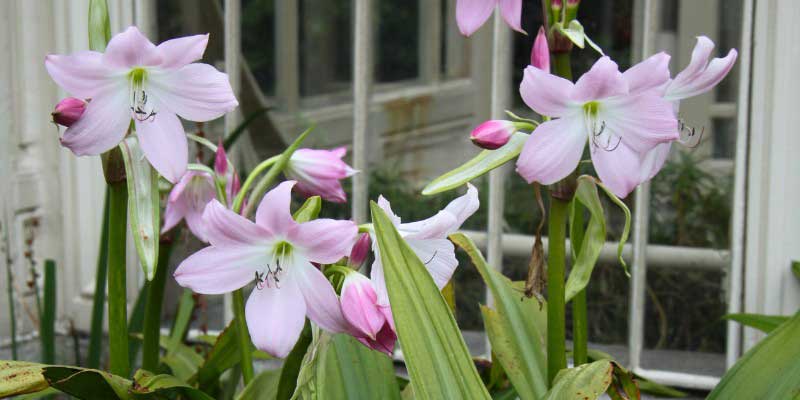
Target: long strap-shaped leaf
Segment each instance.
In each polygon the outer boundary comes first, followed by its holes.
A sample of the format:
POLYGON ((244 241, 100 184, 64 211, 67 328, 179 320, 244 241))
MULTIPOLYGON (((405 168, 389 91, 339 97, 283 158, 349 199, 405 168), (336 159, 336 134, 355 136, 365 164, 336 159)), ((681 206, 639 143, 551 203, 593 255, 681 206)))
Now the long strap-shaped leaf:
POLYGON ((424 264, 402 238, 383 210, 372 201, 370 206, 389 296, 398 333, 416 398, 437 400, 450 399, 490 399, 489 395, 482 383, 453 316, 424 264))
POLYGON ((545 352, 546 312, 535 299, 524 297, 521 291, 514 289, 510 280, 488 265, 486 261, 471 239, 462 233, 456 233, 449 236, 450 240, 466 251, 491 292, 495 302, 494 309, 485 306, 481 307, 487 334, 492 345, 492 349, 503 367, 521 399, 525 400, 542 398, 548 389, 546 376, 547 368, 545 352))

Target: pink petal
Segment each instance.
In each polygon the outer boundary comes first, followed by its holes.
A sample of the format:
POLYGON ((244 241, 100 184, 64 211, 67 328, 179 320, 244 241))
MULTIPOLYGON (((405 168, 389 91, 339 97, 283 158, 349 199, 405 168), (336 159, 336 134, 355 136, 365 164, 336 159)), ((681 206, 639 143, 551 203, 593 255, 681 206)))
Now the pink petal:
POLYGON ((364 335, 374 339, 385 323, 385 317, 377 305, 377 296, 370 280, 356 271, 346 275, 341 291, 341 305, 344 316, 350 324, 356 328, 364 335))
POLYGON ((664 52, 660 52, 638 63, 625 71, 622 75, 628 85, 630 93, 637 93, 656 88, 669 81, 670 77, 669 66, 670 56, 664 52))
POLYGON ((689 63, 686 68, 676 75, 670 85, 676 87, 682 87, 692 80, 706 68, 707 64, 715 45, 707 36, 698 36, 696 45, 693 49, 689 63))
POLYGON ((103 57, 103 62, 117 68, 128 68, 138 66, 154 66, 161 63, 161 57, 154 44, 147 39, 135 26, 131 26, 124 31, 113 36, 109 42, 103 57))
POLYGON ((183 127, 176 115, 166 110, 162 110, 154 117, 144 121, 135 120, 136 130, 142 150, 150 163, 164 178, 173 183, 177 182, 185 172, 188 164, 188 143, 183 127))
MULTIPOLYGON (((380 208, 387 214, 392 222, 396 226, 401 224, 401 218, 394 213, 392 209, 389 201, 380 194, 377 203, 380 208)), ((375 243, 375 241, 372 242, 375 243)))
POLYGON ((522 33, 527 33, 521 28, 522 6, 522 0, 498 0, 501 15, 508 25, 515 30, 522 33))
POLYGON ((294 220, 290 211, 291 195, 291 191, 296 181, 284 181, 268 192, 262 199, 257 209, 255 220, 257 225, 266 230, 272 234, 279 235, 287 234, 292 229, 299 224, 294 220))
POLYGON ((290 267, 296 270, 292 272, 299 288, 305 301, 308 318, 324 329, 332 333, 350 332, 351 327, 345 318, 342 312, 338 297, 331 284, 319 270, 311 264, 306 261, 296 262, 290 267))
POLYGON ((186 223, 189 229, 196 238, 203 242, 208 242, 207 233, 206 222, 203 218, 204 213, 202 209, 198 209, 191 207, 187 209, 185 216, 186 223))
POLYGON ((295 225, 288 231, 288 239, 294 245, 300 248, 303 254, 311 261, 323 264, 331 264, 348 255, 357 238, 358 228, 354 222, 350 221, 327 219, 318 219, 295 225))
POLYGON ((203 216, 205 222, 206 228, 205 232, 211 244, 217 246, 257 246, 265 241, 270 235, 270 233, 251 221, 228 209, 217 200, 213 199, 206 207, 203 216))
POLYGON ((593 146, 591 152, 592 161, 599 178, 607 186, 620 198, 624 198, 642 182, 642 166, 640 154, 623 143, 619 143, 613 150, 606 150, 593 146))
POLYGON ((299 287, 290 274, 285 274, 279 288, 273 285, 254 289, 248 299, 245 309, 246 320, 252 341, 257 348, 279 358, 285 358, 296 344, 305 323, 306 311, 306 305, 299 287))
POLYGON ((418 239, 408 239, 407 243, 425 265, 437 286, 440 290, 445 286, 452 276, 458 264, 455 254, 454 245, 447 239, 428 239, 424 240, 418 239))
POLYGON ((175 69, 180 68, 188 64, 202 59, 203 55, 208 43, 209 34, 181 37, 163 42, 157 46, 157 50, 161 58, 162 62, 158 67, 166 69, 175 69))
POLYGON ((457 223, 459 227, 463 224, 465 220, 474 214, 478 209, 480 205, 480 202, 477 189, 471 184, 467 182, 467 193, 453 200, 446 206, 444 210, 452 214, 456 217, 457 223))
POLYGON ((450 233, 458 229, 458 221, 452 213, 442 210, 435 215, 427 219, 410 223, 401 224, 398 229, 403 237, 407 239, 438 239, 446 237, 450 233))
POLYGON ((164 224, 160 233, 164 233, 168 231, 178 224, 183 218, 185 214, 186 210, 186 205, 182 202, 167 202, 164 213, 164 224))
POLYGON ((524 102, 532 109, 541 115, 553 117, 559 117, 564 115, 569 112, 571 106, 569 99, 574 87, 573 83, 563 78, 556 76, 532 66, 525 67, 524 76, 520 88, 520 94, 524 102))
POLYGON ((368 337, 356 337, 356 339, 364 345, 372 349, 383 353, 390 357, 392 356, 394 348, 397 338, 395 330, 386 322, 377 334, 375 340, 368 337))
POLYGON ((534 42, 531 52, 531 65, 544 71, 550 73, 550 54, 547 40, 547 36, 543 25, 539 30, 534 42))
POLYGON ((574 90, 571 95, 571 99, 577 102, 582 103, 606 98, 621 95, 628 93, 628 85, 619 71, 618 65, 608 57, 604 56, 596 61, 589 71, 582 75, 575 84, 574 90))
MULTIPOLYGON (((377 297, 377 304, 383 306, 389 306, 389 301, 388 292, 386 287, 384 273, 379 251, 377 245, 374 247, 375 259, 370 270, 370 278, 373 283, 377 297)), ((374 239, 372 243, 375 243, 374 239)))
POLYGON ((305 197, 318 196, 322 197, 324 200, 337 203, 346 203, 347 200, 346 193, 342 187, 341 182, 337 179, 311 179, 307 180, 300 176, 293 174, 287 170, 285 173, 288 179, 292 179, 297 181, 297 192, 305 197))
POLYGON ((216 119, 237 107, 238 103, 232 91, 227 74, 218 71, 208 64, 194 63, 175 70, 151 73, 148 77, 148 84, 149 94, 156 98, 160 104, 187 120, 201 122, 216 119))
POLYGON ((657 93, 650 92, 638 95, 622 96, 612 100, 605 101, 604 106, 598 114, 597 119, 606 123, 606 131, 622 138, 623 142, 638 152, 644 152, 648 151, 660 143, 679 139, 678 122, 673 111, 672 103, 662 98, 657 93))
POLYGON ((457 24, 461 33, 466 36, 470 36, 476 31, 486 22, 496 6, 498 0, 456 0, 456 16, 457 24))
POLYGON ((671 147, 671 142, 666 142, 660 144, 645 154, 642 162, 643 166, 642 166, 644 181, 652 179, 663 167, 668 158, 671 147))
POLYGON ((580 161, 587 138, 582 116, 560 118, 545 122, 538 126, 527 140, 517 161, 517 171, 528 183, 537 182, 547 185, 557 182, 573 172, 580 161))
POLYGON ((88 105, 82 117, 66 130, 61 139, 61 144, 71 150, 77 155, 98 155, 118 145, 127 133, 131 118, 128 106, 128 97, 124 91, 111 89, 98 95, 88 105))
POLYGON ((174 276, 179 285, 189 288, 195 292, 205 294, 223 294, 241 288, 254 280, 255 272, 267 262, 263 247, 258 246, 221 247, 209 246, 191 255, 182 262, 174 272, 174 276))
POLYGON ((714 58, 702 72, 692 77, 693 79, 684 81, 680 84, 673 83, 667 88, 666 99, 671 100, 679 100, 699 95, 710 90, 726 77, 734 65, 738 55, 736 49, 731 49, 727 55, 723 58, 714 58))
POLYGON ((110 86, 116 86, 121 83, 125 83, 123 79, 113 79, 114 69, 103 63, 103 53, 91 51, 82 51, 71 55, 47 55, 45 59, 45 66, 52 79, 62 88, 74 96, 86 99, 95 97, 107 91, 110 86))

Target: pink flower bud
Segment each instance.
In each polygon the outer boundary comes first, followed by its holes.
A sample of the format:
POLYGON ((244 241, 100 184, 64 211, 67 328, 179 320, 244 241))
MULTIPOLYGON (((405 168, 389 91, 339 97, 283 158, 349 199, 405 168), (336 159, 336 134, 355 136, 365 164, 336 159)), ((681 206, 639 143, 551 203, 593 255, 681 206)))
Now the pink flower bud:
POLYGON ((355 268, 359 267, 363 264, 367 257, 371 248, 371 242, 370 235, 364 232, 354 245, 351 251, 349 258, 349 265, 355 268))
POLYGON ((386 319, 384 315, 377 304, 377 295, 370 279, 357 272, 354 271, 347 274, 342 285, 340 300, 343 314, 345 318, 360 334, 370 339, 375 340, 378 333, 384 326, 386 319))
POLYGON ((471 140, 479 147, 490 150, 494 150, 501 147, 507 143, 512 135, 515 131, 514 123, 510 121, 500 120, 490 120, 481 124, 472 131, 471 136, 471 140))
POLYGON ((228 161, 225 150, 222 143, 222 140, 220 139, 218 144, 217 149, 215 156, 215 160, 214 167, 215 171, 218 176, 225 176, 228 170, 228 161))
POLYGON ((63 99, 56 105, 53 113, 51 113, 54 122, 65 127, 69 127, 77 121, 83 114, 86 108, 86 102, 80 99, 72 97, 68 97, 63 99))
POLYGON ((558 11, 562 9, 563 3, 562 5, 562 0, 552 0, 551 3, 551 10, 556 11, 558 11))
POLYGON ((540 27, 539 31, 533 45, 531 53, 531 65, 546 72, 550 72, 550 54, 548 46, 547 39, 544 27, 540 27))
POLYGON ((395 344, 397 340, 397 336, 390 306, 378 306, 379 309, 384 316, 386 321, 376 335, 374 340, 368 337, 356 337, 361 343, 370 348, 377 351, 381 351, 391 357, 393 353, 395 344))
POLYGON ((297 181, 296 190, 306 196, 318 195, 330 202, 344 203, 347 199, 340 181, 353 175, 358 172, 341 160, 347 152, 343 146, 332 150, 299 149, 293 153, 284 172, 287 178, 297 181))

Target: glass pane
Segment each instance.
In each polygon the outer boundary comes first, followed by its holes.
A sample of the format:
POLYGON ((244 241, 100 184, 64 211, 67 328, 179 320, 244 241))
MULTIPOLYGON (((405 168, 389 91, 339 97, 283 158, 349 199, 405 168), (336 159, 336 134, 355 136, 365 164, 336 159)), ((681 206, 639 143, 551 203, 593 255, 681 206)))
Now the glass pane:
POLYGON ((377 38, 375 49, 375 79, 377 83, 391 82, 414 79, 418 77, 419 40, 419 25, 420 17, 419 2, 410 0, 385 0, 376 2, 377 38))
POLYGON ((302 96, 312 96, 349 91, 351 83, 352 57, 352 19, 351 0, 301 0, 300 5, 299 30, 301 75, 300 84, 300 92, 302 96))
POLYGON ((241 46, 245 61, 265 96, 275 96, 275 69, 276 65, 275 54, 275 9, 274 0, 243 0, 241 6, 241 46))

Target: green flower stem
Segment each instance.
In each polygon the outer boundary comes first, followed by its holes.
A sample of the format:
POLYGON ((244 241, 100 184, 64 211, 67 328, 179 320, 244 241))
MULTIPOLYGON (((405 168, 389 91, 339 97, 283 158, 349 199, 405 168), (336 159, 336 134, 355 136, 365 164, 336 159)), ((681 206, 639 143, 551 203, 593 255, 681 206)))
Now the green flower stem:
MULTIPOLYGON (((573 364, 577 366, 588 362, 588 336, 586 288, 577 293, 572 300, 573 317, 573 364)), ((584 218, 583 207, 579 201, 573 201, 574 213, 573 224, 578 228, 570 230, 576 234, 571 238, 571 245, 573 249, 580 249, 584 238, 584 218)))
POLYGON ((242 289, 238 289, 232 293, 233 301, 233 305, 239 341, 239 347, 241 354, 241 367, 245 387, 254 377, 254 371, 252 361, 251 341, 245 317, 244 303, 242 289))
POLYGON ((111 189, 107 188, 105 197, 102 227, 96 270, 92 312, 91 326, 87 364, 89 368, 99 369, 100 365, 100 360, 102 351, 103 331, 103 324, 105 308, 108 250, 110 191, 111 189))
POLYGON ((161 314, 163 303, 164 291, 172 246, 171 242, 167 241, 161 241, 160 246, 159 257, 154 277, 149 285, 144 319, 143 334, 142 369, 153 372, 157 370, 159 362, 160 349, 159 345, 161 314))
POLYGON ((240 211, 245 197, 249 189, 253 184, 258 176, 265 170, 269 168, 279 160, 280 154, 263 161, 255 167, 251 173, 249 174, 236 197, 233 204, 233 208, 236 212, 240 211))
POLYGON ((569 206, 568 202, 551 196, 548 225, 548 260, 547 283, 548 300, 547 305, 547 353, 548 379, 551 385, 560 370, 566 368, 565 331, 565 253, 566 225, 569 206))
POLYGON ((127 220, 127 188, 126 181, 110 184, 109 226, 108 245, 108 304, 110 355, 110 373, 127 378, 130 374, 126 289, 126 242, 127 220))
POLYGON ((570 53, 557 53, 553 55, 553 66, 555 74, 566 79, 572 80, 572 73, 570 61, 570 53))

